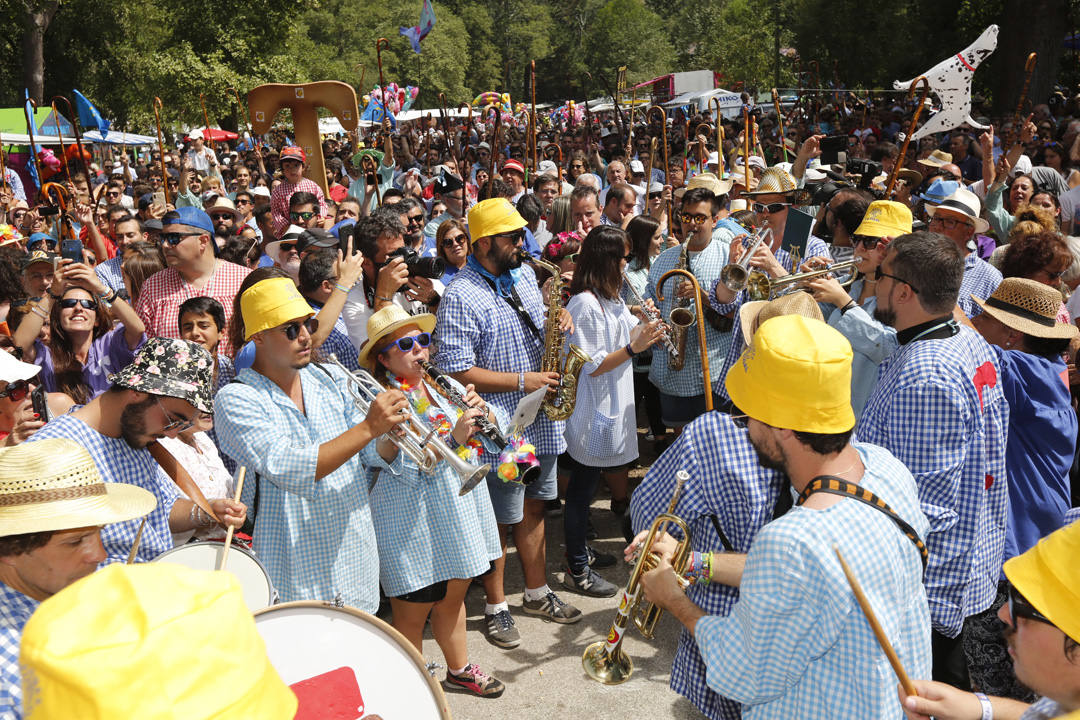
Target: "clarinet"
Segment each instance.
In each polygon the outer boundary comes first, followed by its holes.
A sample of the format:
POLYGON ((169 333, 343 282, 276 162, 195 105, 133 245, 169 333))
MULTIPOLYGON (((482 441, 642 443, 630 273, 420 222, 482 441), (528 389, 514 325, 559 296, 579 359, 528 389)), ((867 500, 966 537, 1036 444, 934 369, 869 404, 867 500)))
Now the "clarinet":
MULTIPOLYGON (((445 373, 432 363, 421 361, 420 365, 425 374, 434 381, 444 395, 460 410, 465 411, 471 408, 462 394, 458 391, 445 373)), ((474 419, 474 424, 479 434, 486 440, 491 441, 487 448, 491 452, 499 452, 509 444, 508 440, 496 425, 485 414, 474 419)))

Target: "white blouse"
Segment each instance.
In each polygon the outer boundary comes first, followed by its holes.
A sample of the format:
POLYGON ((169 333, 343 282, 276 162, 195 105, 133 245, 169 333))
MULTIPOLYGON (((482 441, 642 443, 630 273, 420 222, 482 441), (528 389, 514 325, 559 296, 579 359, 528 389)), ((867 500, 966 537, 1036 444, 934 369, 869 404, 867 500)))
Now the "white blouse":
MULTIPOLYGON (((194 447, 179 438, 161 437, 159 442, 177 461, 192 478, 207 499, 222 498, 231 498, 234 492, 232 476, 225 467, 215 445, 204 432, 197 432, 193 434, 194 447)), ((174 545, 184 544, 194 537, 199 540, 224 538, 226 533, 224 529, 216 525, 212 527, 172 534, 174 545)), ((180 495, 187 497, 181 489, 180 495)))

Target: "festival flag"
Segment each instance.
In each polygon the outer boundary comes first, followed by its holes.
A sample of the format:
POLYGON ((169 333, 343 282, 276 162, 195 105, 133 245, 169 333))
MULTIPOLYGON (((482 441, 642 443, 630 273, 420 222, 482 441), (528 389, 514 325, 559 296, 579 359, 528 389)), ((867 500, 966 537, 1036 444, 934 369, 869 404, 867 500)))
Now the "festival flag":
POLYGON ((413 49, 417 54, 421 53, 420 42, 430 33, 434 26, 436 21, 435 15, 430 0, 424 0, 419 22, 418 26, 410 27, 400 27, 399 33, 408 39, 413 49))
POLYGON ((109 132, 111 125, 110 121, 106 120, 92 103, 82 94, 77 89, 73 89, 76 103, 76 109, 81 125, 85 128, 97 128, 103 137, 109 132))

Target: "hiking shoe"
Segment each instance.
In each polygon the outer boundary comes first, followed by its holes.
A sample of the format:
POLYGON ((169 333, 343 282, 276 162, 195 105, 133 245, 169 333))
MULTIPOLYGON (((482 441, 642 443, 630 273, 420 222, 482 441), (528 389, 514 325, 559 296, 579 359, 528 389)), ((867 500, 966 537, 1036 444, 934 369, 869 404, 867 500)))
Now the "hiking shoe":
POLYGON ((581 620, 582 614, 579 609, 560 600, 553 591, 549 591, 543 598, 533 601, 523 599, 523 611, 527 614, 542 617, 549 621, 565 624, 572 624, 581 620))
POLYGON ((590 567, 580 574, 569 572, 565 573, 563 584, 567 588, 588 596, 604 598, 614 596, 618 591, 617 586, 603 578, 590 567))
POLYGON ((505 689, 505 685, 497 679, 486 674, 476 664, 468 664, 460 675, 452 673, 448 670, 444 684, 447 689, 454 690, 463 690, 484 697, 497 697, 502 694, 505 689))
POLYGON ((513 619, 508 610, 502 610, 494 614, 486 614, 485 618, 487 625, 487 637, 490 642, 502 648, 516 648, 520 643, 520 634, 516 627, 513 619))
POLYGON ((597 550, 591 546, 586 547, 588 555, 588 562, 589 566, 599 569, 609 568, 614 567, 617 563, 617 558, 612 554, 602 552, 597 550))

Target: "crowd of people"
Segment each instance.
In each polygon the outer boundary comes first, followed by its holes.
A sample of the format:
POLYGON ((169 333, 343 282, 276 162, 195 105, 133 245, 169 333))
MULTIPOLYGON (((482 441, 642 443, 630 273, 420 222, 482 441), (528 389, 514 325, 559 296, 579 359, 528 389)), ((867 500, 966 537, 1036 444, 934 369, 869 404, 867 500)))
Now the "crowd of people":
MULTIPOLYGON (((19 670, 20 636, 37 609, 48 616, 102 564, 151 561, 177 545, 237 535, 250 543, 281 600, 337 601, 373 614, 388 603, 393 626, 420 652, 426 623, 446 660, 445 688, 497 698, 507 686, 469 659, 465 597, 475 579, 484 594, 484 636, 502 649, 521 645, 514 612, 568 625, 584 618, 570 596, 613 597, 621 590, 603 573, 620 559, 595 549, 591 505, 604 482, 634 560, 652 523, 671 503, 690 531, 658 534, 640 590, 683 623, 670 683, 708 718, 1055 718, 1080 710, 1080 539, 1076 409, 1080 240, 1070 235, 1080 213, 1080 97, 1034 109, 1022 122, 978 117, 990 130, 925 137, 902 158, 897 144, 914 110, 900 103, 751 106, 735 121, 686 111, 679 118, 608 112, 531 128, 507 117, 499 133, 482 120, 380 125, 359 135, 324 138, 319 160, 298 146, 255 139, 212 147, 196 129, 173 147, 69 159, 68 180, 44 193, 7 166, 0 196, 0 426, 0 710, 0 717, 22 718, 24 701, 59 676, 19 670), (842 551, 918 695, 905 693, 846 580, 837 551, 842 551), (548 571, 546 518, 561 512, 565 551, 558 593, 548 571), (644 443, 660 456, 635 487, 629 478, 644 443), (511 538, 524 575, 523 588, 505 581, 511 538), (520 420, 526 397, 547 390, 538 413, 520 420), (686 561, 671 565, 680 542, 689 546, 686 561), (237 467, 249 477, 237 498, 237 467)), ((33 670, 45 642, 40 628, 21 667, 33 670)))

